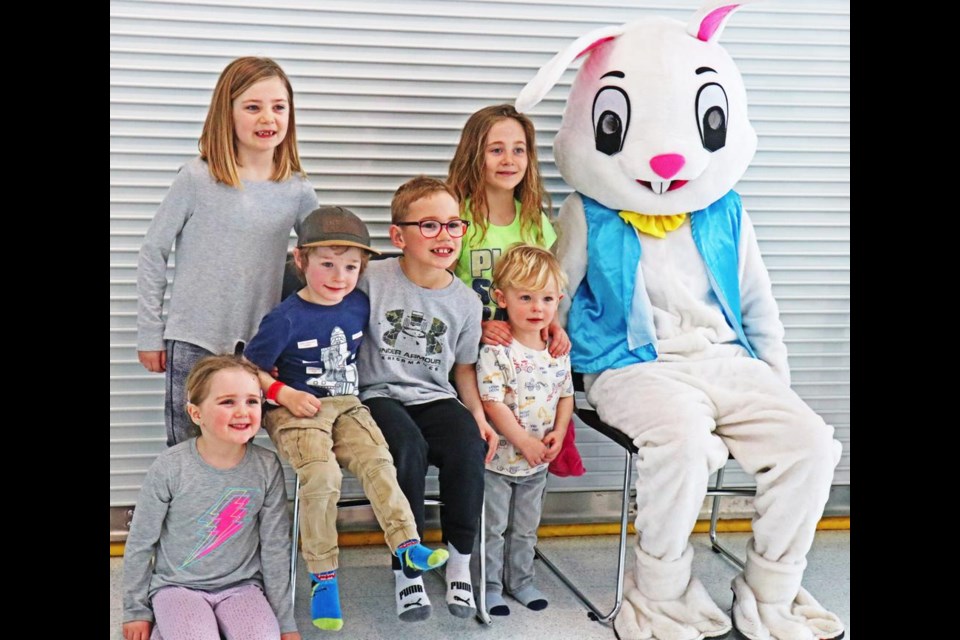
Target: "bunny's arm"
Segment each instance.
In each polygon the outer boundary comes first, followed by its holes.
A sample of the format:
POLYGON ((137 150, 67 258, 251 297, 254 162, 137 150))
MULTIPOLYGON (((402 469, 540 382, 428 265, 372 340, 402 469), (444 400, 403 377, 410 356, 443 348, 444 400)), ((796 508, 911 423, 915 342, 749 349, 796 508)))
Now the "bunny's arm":
POLYGON ((784 328, 779 315, 778 306, 773 294, 771 281, 760 252, 754 228, 745 209, 742 216, 739 244, 738 271, 741 294, 741 309, 743 329, 758 357, 768 364, 789 387, 791 378, 788 364, 787 351, 784 341, 784 328))
POLYGON ((558 239, 553 246, 553 250, 568 278, 567 291, 559 306, 557 320, 565 328, 568 314, 573 297, 586 274, 588 261, 587 252, 587 227, 582 201, 578 193, 572 193, 566 199, 561 207, 557 222, 558 239))

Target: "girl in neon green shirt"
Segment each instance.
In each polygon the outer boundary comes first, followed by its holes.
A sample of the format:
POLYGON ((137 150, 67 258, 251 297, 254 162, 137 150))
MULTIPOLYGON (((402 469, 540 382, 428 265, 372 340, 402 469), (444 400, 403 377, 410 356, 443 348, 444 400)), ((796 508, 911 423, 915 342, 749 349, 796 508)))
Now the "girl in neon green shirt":
MULTIPOLYGON (((549 249, 556 240, 556 234, 545 211, 550 211, 550 198, 542 183, 536 153, 535 131, 531 121, 508 103, 483 108, 471 115, 464 127, 459 144, 449 168, 448 181, 460 197, 462 218, 471 222, 463 241, 463 247, 454 273, 481 297, 484 307, 482 342, 486 344, 509 345, 512 339, 508 323, 496 316, 497 308, 489 290, 493 269, 498 257, 514 243, 525 242, 549 249)), ((571 347, 565 331, 557 323, 549 327, 550 351, 553 356, 565 355, 571 347)))

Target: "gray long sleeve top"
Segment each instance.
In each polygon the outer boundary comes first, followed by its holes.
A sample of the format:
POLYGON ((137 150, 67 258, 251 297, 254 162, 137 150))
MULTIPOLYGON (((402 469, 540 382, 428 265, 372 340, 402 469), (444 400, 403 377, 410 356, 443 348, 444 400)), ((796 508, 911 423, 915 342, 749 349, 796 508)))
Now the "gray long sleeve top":
POLYGON ((291 228, 298 232, 301 221, 317 207, 316 193, 308 180, 296 175, 280 183, 269 181, 242 181, 242 189, 215 182, 206 163, 197 156, 182 167, 150 224, 139 253, 138 270, 138 351, 164 350, 164 339, 185 341, 216 353, 232 353, 238 340, 245 342, 256 332, 259 322, 280 300, 285 259, 291 228), (177 245, 175 271, 165 327, 162 317, 163 300, 167 284, 167 263, 175 240, 177 245))
POLYGON ((197 450, 195 437, 162 452, 149 469, 138 499, 125 549, 123 579, 123 621, 154 620, 150 600, 155 592, 164 586, 181 586, 202 591, 216 591, 246 583, 260 584, 279 621, 281 632, 296 631, 290 594, 290 529, 283 472, 276 454, 257 445, 248 444, 244 459, 231 469, 221 470, 207 465, 197 450))

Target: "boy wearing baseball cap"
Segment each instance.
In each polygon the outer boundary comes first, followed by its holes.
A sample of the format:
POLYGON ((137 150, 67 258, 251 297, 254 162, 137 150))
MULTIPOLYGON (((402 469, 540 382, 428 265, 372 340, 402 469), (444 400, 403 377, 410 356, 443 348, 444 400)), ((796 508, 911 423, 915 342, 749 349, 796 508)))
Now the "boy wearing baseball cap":
MULTIPOLYGON (((358 478, 385 535, 386 542, 410 577, 443 564, 449 555, 445 549, 432 550, 420 544, 415 518, 398 483, 392 457, 380 430, 358 398, 356 358, 369 317, 370 305, 367 295, 355 288, 373 250, 366 225, 346 208, 326 206, 313 211, 302 224, 297 248, 292 253, 299 277, 305 286, 266 315, 243 355, 261 369, 260 380, 269 406, 263 422, 280 455, 292 465, 300 477, 300 529, 303 552, 312 580, 312 621, 320 629, 339 630, 343 625, 337 582, 338 554, 336 520, 342 474, 339 467, 346 467, 358 478), (278 379, 264 373, 277 367, 278 379)), ((400 613, 400 619, 411 621, 428 618, 430 608, 414 608, 400 613)))

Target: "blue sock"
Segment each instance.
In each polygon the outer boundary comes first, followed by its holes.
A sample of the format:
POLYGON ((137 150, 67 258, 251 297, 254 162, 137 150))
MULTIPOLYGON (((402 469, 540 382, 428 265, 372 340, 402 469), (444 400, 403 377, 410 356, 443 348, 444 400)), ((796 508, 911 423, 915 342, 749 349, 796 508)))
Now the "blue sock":
POLYGON ((449 554, 445 549, 431 549, 422 545, 417 539, 411 539, 399 545, 396 554, 400 561, 404 575, 410 578, 415 578, 425 571, 439 567, 447 561, 449 554))
POLYGON ((311 615, 312 621, 315 626, 321 629, 336 631, 341 629, 343 625, 338 589, 336 570, 316 574, 311 573, 312 586, 311 615))

